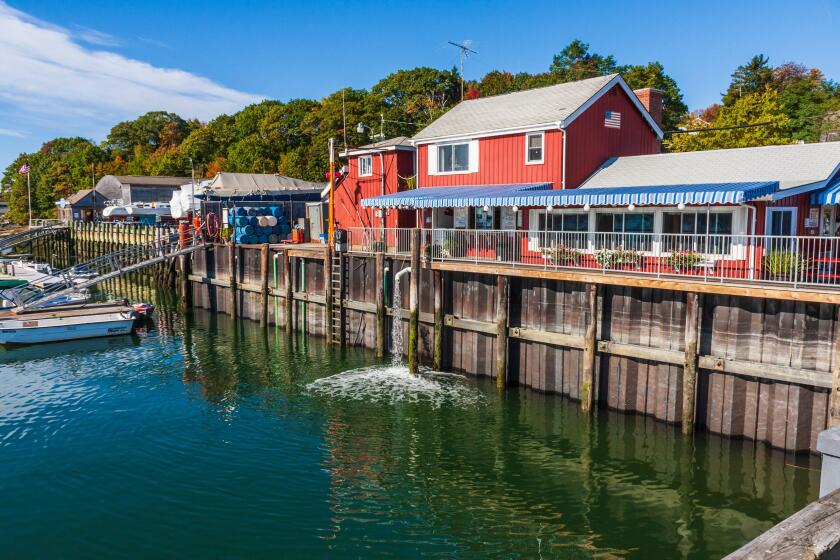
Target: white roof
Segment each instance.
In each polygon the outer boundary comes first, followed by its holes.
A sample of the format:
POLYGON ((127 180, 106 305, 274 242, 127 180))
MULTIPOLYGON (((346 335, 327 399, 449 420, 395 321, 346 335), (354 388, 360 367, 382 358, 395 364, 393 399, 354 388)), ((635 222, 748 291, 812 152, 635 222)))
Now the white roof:
POLYGON ((819 143, 728 149, 622 157, 607 160, 580 188, 590 188, 664 185, 779 181, 781 190, 829 180, 840 168, 840 142, 819 143))
POLYGON ((428 140, 471 135, 480 135, 551 126, 567 125, 592 103, 616 84, 623 88, 660 137, 662 132, 618 73, 583 80, 461 102, 415 135, 412 140, 416 143, 428 140))
POLYGON ((256 174, 219 172, 212 180, 209 185, 204 186, 203 193, 218 196, 236 196, 266 194, 279 192, 320 193, 326 183, 306 181, 277 174, 256 174))

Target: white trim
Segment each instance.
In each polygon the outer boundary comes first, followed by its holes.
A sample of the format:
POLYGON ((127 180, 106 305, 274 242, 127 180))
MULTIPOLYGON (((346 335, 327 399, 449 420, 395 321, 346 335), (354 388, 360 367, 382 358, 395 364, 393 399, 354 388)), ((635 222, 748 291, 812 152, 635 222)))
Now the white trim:
POLYGON ((478 161, 479 141, 473 139, 465 141, 441 142, 427 146, 428 170, 430 175, 440 176, 453 175, 461 175, 475 173, 478 171, 478 161), (446 146, 459 146, 466 145, 468 150, 467 170, 439 171, 440 163, 438 157, 439 148, 446 146))
POLYGON ((535 132, 528 132, 524 134, 525 143, 525 165, 540 165, 545 163, 545 131, 537 131, 535 132), (529 158, 529 139, 534 136, 539 136, 541 140, 540 147, 540 151, 541 159, 531 161, 529 158))
POLYGON ((372 155, 364 155, 366 156, 361 156, 357 159, 357 163, 359 171, 358 177, 369 177, 373 176, 372 162, 373 160, 372 155), (365 159, 369 160, 369 172, 365 173, 362 173, 362 160, 366 160, 365 159))
POLYGON ((767 206, 765 212, 765 223, 763 235, 767 236, 772 235, 769 231, 771 230, 771 214, 775 211, 791 211, 792 213, 791 224, 792 232, 780 235, 797 236, 798 226, 797 207, 787 206, 767 206))
POLYGON ((631 101, 652 128, 659 139, 663 139, 664 133, 661 128, 653 119, 650 114, 641 103, 636 95, 629 87, 619 74, 603 86, 600 90, 585 102, 562 122, 563 127, 566 127, 588 109, 612 88, 616 84, 620 85, 631 101))
POLYGON ((423 145, 435 143, 454 142, 479 138, 498 136, 512 135, 527 132, 531 132, 553 130, 561 129, 561 122, 546 123, 513 127, 502 129, 480 131, 453 135, 449 135, 418 139, 411 139, 412 145, 416 147, 423 145))
POLYGON ((414 146, 401 145, 397 146, 390 146, 379 148, 364 148, 352 149, 338 153, 339 157, 349 157, 373 154, 392 151, 413 151, 416 149, 414 146))

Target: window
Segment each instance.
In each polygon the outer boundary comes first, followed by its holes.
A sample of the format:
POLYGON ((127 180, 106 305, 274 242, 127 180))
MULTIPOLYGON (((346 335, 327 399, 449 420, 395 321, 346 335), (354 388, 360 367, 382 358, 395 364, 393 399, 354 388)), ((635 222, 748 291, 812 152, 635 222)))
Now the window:
POLYGON ((553 243, 558 243, 568 247, 573 247, 579 249, 585 249, 587 246, 587 236, 589 228, 589 217, 588 213, 547 213, 543 211, 538 214, 538 224, 539 232, 561 232, 558 234, 550 234, 546 235, 546 242, 550 244, 553 243))
POLYGON ((481 229, 490 230, 494 229, 494 208, 491 207, 488 211, 484 211, 483 208, 475 208, 475 229, 481 229))
POLYGON ((662 250, 666 252, 679 251, 691 251, 706 252, 707 233, 709 237, 709 252, 720 253, 728 253, 731 246, 731 237, 733 230, 733 212, 713 212, 700 211, 696 212, 663 212, 662 239, 662 250))
POLYGON ((649 251, 652 247, 652 234, 654 230, 654 213, 596 213, 596 230, 597 234, 596 245, 600 248, 608 248, 615 249, 620 248, 637 251, 649 251), (610 235, 622 233, 626 235, 610 235))
POLYGON ((358 158, 359 164, 359 176, 372 176, 372 158, 371 154, 366 156, 362 156, 358 158))
POLYGON ((438 146, 438 160, 437 171, 441 173, 469 171, 469 143, 451 144, 438 146))
POLYGON ((544 162, 543 153, 544 133, 538 133, 526 134, 526 164, 540 164, 544 162))

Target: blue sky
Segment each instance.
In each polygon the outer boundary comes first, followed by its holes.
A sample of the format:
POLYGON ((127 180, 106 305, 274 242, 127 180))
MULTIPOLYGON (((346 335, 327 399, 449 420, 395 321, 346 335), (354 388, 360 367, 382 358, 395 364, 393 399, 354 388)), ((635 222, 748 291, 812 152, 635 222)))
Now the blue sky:
POLYGON ((690 108, 701 108, 719 100, 733 69, 760 51, 769 56, 773 65, 792 60, 822 69, 828 77, 840 81, 840 0, 805 0, 798 2, 652 2, 540 2, 459 1, 393 2, 139 1, 0 0, 0 163, 4 168, 19 152, 37 149, 43 141, 58 135, 87 137, 100 142, 114 123, 153 110, 171 110, 185 117, 211 118, 220 112, 232 112, 258 99, 319 98, 344 86, 367 88, 392 71, 419 66, 450 67, 457 62, 457 51, 446 42, 468 40, 480 54, 468 60, 465 75, 476 79, 492 69, 535 72, 546 70, 554 54, 575 37, 588 42, 595 53, 614 54, 621 64, 659 60, 680 85, 690 108))

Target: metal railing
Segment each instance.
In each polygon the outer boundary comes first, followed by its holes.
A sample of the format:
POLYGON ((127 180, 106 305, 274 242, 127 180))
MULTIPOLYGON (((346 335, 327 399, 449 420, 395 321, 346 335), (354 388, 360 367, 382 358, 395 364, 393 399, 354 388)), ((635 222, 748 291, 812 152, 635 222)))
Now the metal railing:
POLYGON ((190 227, 176 233, 170 233, 146 244, 128 246, 120 250, 93 258, 85 262, 74 265, 65 269, 51 272, 57 281, 45 287, 41 288, 29 284, 4 290, 0 294, 3 298, 13 302, 20 308, 40 308, 55 299, 79 289, 84 289, 105 280, 175 256, 191 249, 199 247, 202 243, 200 230, 190 227))
POLYGON ((29 228, 56 227, 60 227, 67 226, 67 220, 61 219, 45 219, 40 218, 36 219, 29 220, 29 228))
POLYGON ((508 266, 580 270, 605 274, 616 273, 662 277, 683 277, 705 282, 774 283, 798 287, 840 287, 840 237, 769 236, 701 234, 612 233, 433 229, 425 235, 432 260, 503 264, 508 266))
POLYGON ((387 254, 410 254, 411 246, 411 236, 412 228, 348 228, 348 244, 351 251, 370 253, 383 252, 387 254))

